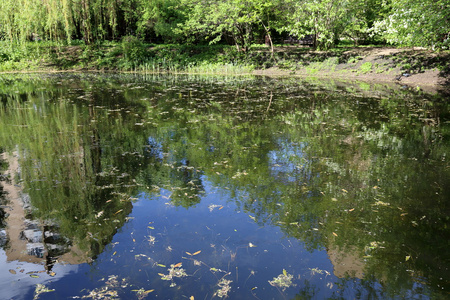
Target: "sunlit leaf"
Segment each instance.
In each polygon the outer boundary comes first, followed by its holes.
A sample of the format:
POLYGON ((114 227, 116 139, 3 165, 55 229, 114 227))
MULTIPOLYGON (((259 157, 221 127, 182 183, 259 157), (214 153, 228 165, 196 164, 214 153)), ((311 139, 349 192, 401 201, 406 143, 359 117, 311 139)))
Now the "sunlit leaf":
POLYGON ((182 265, 181 261, 180 263, 177 263, 177 264, 172 267, 174 268, 181 267, 182 265))
POLYGON ((160 267, 166 267, 166 265, 161 264, 157 263, 156 265, 160 267))
POLYGON ((283 275, 286 276, 287 276, 287 272, 284 268, 283 270, 283 275))
POLYGON ((190 256, 191 256, 194 255, 189 252, 184 252, 190 256))
POLYGON ((406 256, 405 259, 405 261, 408 261, 410 258, 410 256, 406 256))
POLYGON ((338 236, 334 231, 332 234, 337 237, 338 236))

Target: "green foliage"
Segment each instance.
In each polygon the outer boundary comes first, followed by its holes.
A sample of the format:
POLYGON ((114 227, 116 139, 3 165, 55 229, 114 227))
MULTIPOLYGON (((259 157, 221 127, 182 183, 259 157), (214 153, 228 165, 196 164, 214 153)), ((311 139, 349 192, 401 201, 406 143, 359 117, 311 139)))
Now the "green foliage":
POLYGON ((140 60, 144 58, 146 54, 145 46, 144 45, 137 37, 131 36, 126 36, 122 38, 122 40, 121 45, 123 54, 125 59, 129 61, 136 61, 140 60))
POLYGON ((181 37, 179 31, 176 30, 178 25, 184 22, 185 18, 184 11, 182 8, 180 0, 168 0, 170 1, 162 0, 141 0, 139 3, 139 8, 138 10, 142 12, 138 18, 137 29, 138 34, 150 40, 155 39, 161 39, 165 42, 168 43, 180 41, 181 37))
POLYGON ((360 71, 363 73, 367 73, 371 71, 372 69, 372 63, 370 62, 367 62, 363 63, 360 67, 360 71))
POLYGON ((290 34, 300 38, 310 34, 316 37, 316 46, 321 49, 329 49, 337 45, 343 36, 355 44, 381 43, 385 40, 394 45, 409 46, 423 46, 441 50, 450 48, 450 23, 448 18, 450 7, 446 0, 402 0, 396 1, 374 0, 309 0, 305 1, 283 0, 252 0, 243 2, 236 0, 106 0, 46 0, 44 6, 41 0, 1 0, 0 5, 0 39, 24 43, 28 40, 40 41, 44 40, 61 41, 81 40, 88 45, 99 41, 117 39, 127 36, 134 35, 152 42, 178 43, 182 44, 187 42, 232 43, 240 50, 248 50, 253 43, 265 40, 273 45, 272 36, 276 32, 282 36, 290 34))
POLYGON ((391 44, 406 46, 417 46, 430 47, 434 49, 450 49, 450 21, 449 23, 450 6, 447 0, 400 0, 389 3, 385 3, 384 6, 389 8, 391 13, 381 20, 374 22, 373 32, 380 34, 391 44))

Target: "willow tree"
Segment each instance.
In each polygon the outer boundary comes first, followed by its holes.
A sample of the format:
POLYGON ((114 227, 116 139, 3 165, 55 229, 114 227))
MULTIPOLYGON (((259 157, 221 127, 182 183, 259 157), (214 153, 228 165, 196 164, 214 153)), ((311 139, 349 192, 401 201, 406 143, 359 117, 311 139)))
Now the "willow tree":
POLYGON ((140 1, 138 0, 30 0, 2 0, 0 3, 0 30, 6 39, 13 41, 24 41, 38 35, 41 39, 62 40, 70 40, 75 37, 84 39, 86 43, 90 43, 107 38, 114 38, 117 32, 119 15, 124 20, 128 19, 122 15, 127 14, 123 10, 124 7, 129 7, 131 3, 140 1))

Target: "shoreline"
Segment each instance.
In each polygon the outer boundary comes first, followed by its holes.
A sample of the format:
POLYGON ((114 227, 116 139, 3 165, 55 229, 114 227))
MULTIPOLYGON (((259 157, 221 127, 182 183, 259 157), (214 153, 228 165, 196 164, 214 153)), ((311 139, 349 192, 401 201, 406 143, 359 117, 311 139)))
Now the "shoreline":
POLYGON ((279 46, 272 55, 267 48, 261 47, 238 58, 232 56, 224 58, 223 50, 215 50, 215 56, 209 56, 205 59, 205 53, 193 54, 188 54, 188 58, 198 66, 191 68, 180 63, 176 64, 180 57, 186 57, 186 50, 177 49, 167 44, 164 48, 151 47, 147 49, 153 64, 153 69, 148 66, 148 62, 144 61, 140 64, 132 62, 131 66, 124 67, 124 58, 119 55, 109 57, 107 48, 100 50, 101 55, 110 59, 111 63, 105 67, 97 57, 93 56, 81 61, 80 52, 81 48, 71 46, 61 50, 53 59, 30 60, 23 62, 22 68, 7 70, 1 69, 0 74, 53 73, 105 73, 172 74, 240 76, 245 75, 279 77, 318 78, 345 81, 357 81, 376 84, 387 84, 427 91, 433 93, 449 90, 450 82, 450 52, 435 53, 424 49, 404 49, 384 47, 348 48, 338 52, 329 51, 325 52, 317 51, 296 46, 279 46), (160 55, 168 49, 172 51, 170 59, 162 58, 167 65, 161 64, 160 55))

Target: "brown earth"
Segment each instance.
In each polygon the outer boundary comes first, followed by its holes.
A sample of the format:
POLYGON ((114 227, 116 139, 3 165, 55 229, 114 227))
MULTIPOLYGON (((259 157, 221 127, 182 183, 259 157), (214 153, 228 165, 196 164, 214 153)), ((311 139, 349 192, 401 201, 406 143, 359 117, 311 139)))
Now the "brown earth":
MULTIPOLYGON (((340 54, 339 63, 330 65, 325 63, 320 64, 310 63, 294 70, 288 70, 275 67, 263 70, 256 70, 253 74, 275 76, 298 76, 302 77, 307 76, 321 77, 344 80, 373 82, 378 83, 388 83, 417 88, 431 92, 442 90, 449 90, 450 74, 438 70, 439 61, 442 67, 442 62, 450 60, 450 53, 436 53, 423 49, 418 48, 410 49, 386 48, 353 48, 340 54), (372 67, 367 72, 363 71, 364 65, 372 67)), ((277 51, 289 51, 289 49, 280 49, 277 51)))

